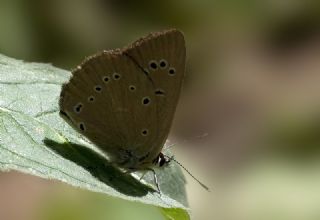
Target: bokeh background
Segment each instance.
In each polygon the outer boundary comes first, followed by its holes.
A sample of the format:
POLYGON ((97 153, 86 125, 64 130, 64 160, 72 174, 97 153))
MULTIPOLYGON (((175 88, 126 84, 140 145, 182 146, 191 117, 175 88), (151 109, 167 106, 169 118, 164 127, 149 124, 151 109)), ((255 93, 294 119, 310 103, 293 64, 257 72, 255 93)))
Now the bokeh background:
MULTIPOLYGON (((177 145, 172 148, 178 160, 212 189, 210 194, 187 175, 187 188, 190 205, 195 220, 217 219, 236 220, 276 219, 320 219, 320 22, 320 2, 309 0, 267 0, 263 1, 245 0, 236 1, 186 0, 138 1, 120 0, 0 0, 0 53, 11 57, 28 61, 50 63, 61 68, 72 69, 86 56, 101 50, 121 47, 150 32, 175 27, 183 31, 187 42, 187 74, 183 91, 170 137, 177 145), (194 137, 208 132, 208 137, 198 139, 194 137)), ((103 195, 78 190, 64 184, 14 172, 0 173, 0 220, 77 219, 163 219, 157 210, 140 204, 111 199, 103 195)))

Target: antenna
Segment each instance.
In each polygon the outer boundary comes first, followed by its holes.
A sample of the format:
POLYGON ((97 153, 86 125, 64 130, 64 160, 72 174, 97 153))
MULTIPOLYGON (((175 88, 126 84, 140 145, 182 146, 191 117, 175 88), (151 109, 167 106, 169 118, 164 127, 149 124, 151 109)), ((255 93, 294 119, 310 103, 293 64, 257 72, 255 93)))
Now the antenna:
POLYGON ((190 171, 184 167, 181 163, 174 159, 173 156, 170 157, 166 155, 163 156, 166 156, 169 160, 169 161, 171 160, 178 164, 181 168, 182 168, 195 180, 205 189, 210 192, 210 191, 209 187, 208 187, 199 180, 193 175, 192 175, 190 171))

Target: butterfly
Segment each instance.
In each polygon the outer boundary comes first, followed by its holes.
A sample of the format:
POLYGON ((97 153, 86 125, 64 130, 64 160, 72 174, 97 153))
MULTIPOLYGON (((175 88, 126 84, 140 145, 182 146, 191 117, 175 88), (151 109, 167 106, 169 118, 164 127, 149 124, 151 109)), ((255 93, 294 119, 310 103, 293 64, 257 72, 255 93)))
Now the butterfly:
POLYGON ((165 155, 161 152, 169 133, 175 113, 181 90, 185 73, 186 47, 183 33, 175 29, 152 33, 134 42, 130 45, 121 49, 103 51, 85 59, 72 73, 70 81, 63 85, 59 100, 60 114, 72 127, 86 137, 107 155, 110 161, 118 167, 130 172, 146 170, 151 170, 155 166, 162 167, 170 162, 172 158, 165 155))

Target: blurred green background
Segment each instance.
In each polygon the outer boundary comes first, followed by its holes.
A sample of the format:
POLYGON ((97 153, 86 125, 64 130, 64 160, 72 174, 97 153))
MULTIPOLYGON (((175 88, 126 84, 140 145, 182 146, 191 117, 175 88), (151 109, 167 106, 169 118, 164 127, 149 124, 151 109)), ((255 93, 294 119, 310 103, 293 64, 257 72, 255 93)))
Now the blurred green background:
MULTIPOLYGON (((170 137, 173 142, 180 143, 172 149, 180 162, 211 188, 211 193, 206 192, 187 175, 187 187, 190 206, 195 220, 228 219, 232 220, 281 219, 320 219, 320 22, 320 2, 309 0, 221 1, 199 0, 154 1, 104 0, 0 0, 0 53, 15 58, 35 62, 51 63, 55 66, 67 69, 75 67, 84 57, 101 50, 122 47, 150 32, 174 27, 184 31, 187 44, 187 73, 183 92, 170 137), (184 140, 205 133, 209 134, 206 138, 184 142, 184 140)), ((0 220, 75 219, 79 220, 96 219, 163 219, 159 211, 144 205, 110 198, 105 196, 76 189, 57 182, 44 180, 15 172, 0 173, 0 220)))

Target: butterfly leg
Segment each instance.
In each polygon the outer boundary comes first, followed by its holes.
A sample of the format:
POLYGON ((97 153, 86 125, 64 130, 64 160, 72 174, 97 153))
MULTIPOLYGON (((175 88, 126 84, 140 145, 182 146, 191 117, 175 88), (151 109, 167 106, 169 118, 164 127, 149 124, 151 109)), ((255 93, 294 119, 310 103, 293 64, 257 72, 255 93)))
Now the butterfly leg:
POLYGON ((153 168, 148 168, 147 170, 152 172, 154 177, 154 181, 158 191, 161 196, 161 191, 159 185, 157 177, 155 170, 151 169, 153 168))
MULTIPOLYGON (((149 168, 145 170, 140 178, 141 181, 145 175, 148 171, 151 171, 153 173, 154 181, 155 184, 157 188, 158 193, 161 195, 161 191, 160 188, 156 174, 155 170, 151 169, 153 168, 149 168)), ((135 171, 129 170, 125 171, 126 175, 127 174, 134 172, 135 171)))

